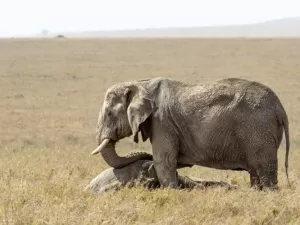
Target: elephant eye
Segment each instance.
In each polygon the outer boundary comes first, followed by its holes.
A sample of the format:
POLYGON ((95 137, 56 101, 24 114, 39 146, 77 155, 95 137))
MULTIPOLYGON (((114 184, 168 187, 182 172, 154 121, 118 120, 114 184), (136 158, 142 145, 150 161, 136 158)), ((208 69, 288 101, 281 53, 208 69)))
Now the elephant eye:
POLYGON ((108 117, 111 117, 112 116, 112 112, 110 111, 108 111, 107 114, 108 117))
POLYGON ((104 114, 102 114, 106 116, 104 117, 111 117, 112 115, 112 111, 108 108, 107 107, 104 111, 104 114))

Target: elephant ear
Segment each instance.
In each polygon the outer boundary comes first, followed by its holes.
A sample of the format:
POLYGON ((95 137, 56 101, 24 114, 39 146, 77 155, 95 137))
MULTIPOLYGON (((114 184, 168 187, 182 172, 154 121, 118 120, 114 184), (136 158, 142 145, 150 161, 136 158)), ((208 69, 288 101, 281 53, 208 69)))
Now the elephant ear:
POLYGON ((152 103, 150 99, 145 98, 141 93, 138 94, 133 96, 131 101, 128 107, 127 112, 129 123, 131 127, 133 135, 134 135, 134 142, 138 143, 138 133, 141 128, 142 137, 143 141, 146 141, 149 136, 149 131, 148 124, 149 126, 149 121, 144 125, 148 125, 145 127, 141 127, 142 124, 145 123, 153 111, 152 103))

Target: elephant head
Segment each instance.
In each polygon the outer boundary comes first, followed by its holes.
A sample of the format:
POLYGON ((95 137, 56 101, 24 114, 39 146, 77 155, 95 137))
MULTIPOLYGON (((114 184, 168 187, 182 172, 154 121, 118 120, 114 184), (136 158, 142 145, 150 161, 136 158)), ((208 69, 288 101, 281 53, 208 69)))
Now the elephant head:
POLYGON ((90 154, 96 154, 100 152, 105 161, 111 166, 115 168, 120 168, 125 166, 140 159, 148 159, 152 160, 152 155, 147 153, 141 152, 136 153, 123 157, 118 156, 115 150, 115 144, 121 139, 133 135, 135 143, 138 143, 138 133, 141 132, 142 140, 145 141, 149 138, 151 141, 151 115, 154 109, 154 102, 153 97, 159 85, 158 78, 152 79, 140 80, 118 84, 111 87, 106 91, 103 104, 100 110, 96 131, 96 140, 98 147, 90 154))

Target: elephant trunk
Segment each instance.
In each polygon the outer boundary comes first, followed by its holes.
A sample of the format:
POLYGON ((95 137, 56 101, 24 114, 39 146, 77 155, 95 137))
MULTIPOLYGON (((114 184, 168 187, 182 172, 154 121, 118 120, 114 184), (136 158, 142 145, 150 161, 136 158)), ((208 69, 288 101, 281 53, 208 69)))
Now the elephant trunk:
POLYGON ((125 156, 120 156, 116 153, 115 146, 115 142, 112 141, 108 139, 106 139, 90 154, 96 154, 100 152, 103 158, 109 166, 110 166, 117 169, 120 168, 124 167, 136 161, 141 160, 152 160, 153 158, 151 154, 144 152, 138 152, 130 153, 125 156))

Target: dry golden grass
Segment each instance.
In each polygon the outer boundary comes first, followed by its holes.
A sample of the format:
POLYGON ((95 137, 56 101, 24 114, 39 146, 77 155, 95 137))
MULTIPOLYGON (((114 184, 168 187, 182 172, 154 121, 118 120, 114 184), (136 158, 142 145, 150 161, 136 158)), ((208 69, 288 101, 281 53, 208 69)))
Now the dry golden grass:
MULTIPOLYGON (((300 40, 245 39, 211 40, 174 40, 71 40, 67 39, 45 40, 15 40, 0 40, 0 197, 0 221, 4 224, 247 224, 300 224, 300 152, 300 40), (291 140, 290 173, 292 188, 288 188, 284 172, 284 142, 279 152, 279 182, 280 190, 275 192, 262 192, 249 190, 249 175, 244 172, 224 171, 198 167, 180 170, 180 173, 207 179, 220 179, 240 186, 239 190, 230 191, 220 188, 193 191, 159 190, 151 192, 139 188, 122 190, 116 193, 110 193, 100 196, 82 192, 83 188, 99 173, 108 167, 99 156, 89 156, 95 145, 95 126, 105 90, 114 83, 140 78, 163 76, 190 82, 211 82, 224 77, 242 77, 262 82, 270 86, 279 96, 289 116, 291 140)), ((121 141, 117 147, 122 154, 139 149, 151 152, 149 142, 135 145, 130 137, 121 141)))

